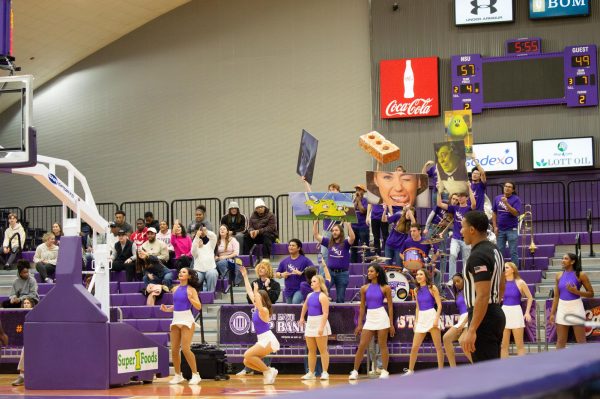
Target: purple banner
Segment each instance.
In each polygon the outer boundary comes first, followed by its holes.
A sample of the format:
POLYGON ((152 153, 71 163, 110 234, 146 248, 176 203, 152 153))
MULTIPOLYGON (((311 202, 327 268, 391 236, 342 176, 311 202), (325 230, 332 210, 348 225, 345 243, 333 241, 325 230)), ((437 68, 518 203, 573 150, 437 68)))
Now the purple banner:
MULTIPOLYGON (((222 305, 220 311, 220 329, 219 340, 220 344, 242 344, 251 345, 256 342, 256 336, 251 323, 253 306, 249 305, 222 305)), ((274 305, 274 310, 271 320, 271 329, 282 345, 304 345, 304 331, 299 327, 298 322, 302 305, 274 305)), ((343 305, 331 305, 329 316, 332 334, 329 338, 329 344, 347 344, 354 345, 358 344, 358 339, 354 334, 359 314, 359 304, 345 304, 343 305)), ((412 343, 416 307, 415 302, 394 303, 394 318, 396 330, 395 338, 389 338, 389 342, 402 343, 412 343)), ((444 332, 458 321, 459 315, 454 302, 443 302, 442 307, 441 321, 444 332)), ((532 320, 526 325, 525 342, 536 342, 535 302, 531 310, 532 320)), ((523 309, 526 303, 522 303, 523 309)), ((429 335, 426 340, 430 339, 429 335)))
MULTIPOLYGON (((584 298, 583 301, 587 321, 600 321, 600 298, 584 298)), ((552 308, 553 299, 546 299, 546 338, 547 342, 556 342, 556 328, 555 324, 550 325, 548 322, 552 308)), ((600 328, 595 328, 585 327, 587 341, 600 342, 600 328)), ((569 339, 569 342, 575 342, 575 339, 569 339)))
POLYGON ((29 311, 29 309, 16 309, 4 310, 4 309, 0 311, 0 322, 9 339, 7 344, 10 346, 23 346, 23 329, 25 318, 29 311))

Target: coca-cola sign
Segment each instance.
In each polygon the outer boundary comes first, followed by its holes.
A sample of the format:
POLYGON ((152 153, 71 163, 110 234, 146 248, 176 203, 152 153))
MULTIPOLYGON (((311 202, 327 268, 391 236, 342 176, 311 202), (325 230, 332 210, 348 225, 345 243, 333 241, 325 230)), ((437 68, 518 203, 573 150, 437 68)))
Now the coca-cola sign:
POLYGON ((401 118, 413 118, 439 115, 438 64, 438 57, 431 57, 427 58, 417 58, 380 61, 380 111, 382 119, 401 118))

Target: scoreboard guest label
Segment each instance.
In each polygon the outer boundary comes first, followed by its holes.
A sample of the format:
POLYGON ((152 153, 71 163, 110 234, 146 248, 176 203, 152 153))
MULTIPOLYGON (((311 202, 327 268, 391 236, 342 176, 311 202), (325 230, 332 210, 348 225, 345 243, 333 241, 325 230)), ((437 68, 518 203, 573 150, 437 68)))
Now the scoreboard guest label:
POLYGON ((439 87, 438 80, 439 64, 437 56, 426 58, 415 58, 380 61, 380 113, 382 119, 409 118, 439 116, 439 87))

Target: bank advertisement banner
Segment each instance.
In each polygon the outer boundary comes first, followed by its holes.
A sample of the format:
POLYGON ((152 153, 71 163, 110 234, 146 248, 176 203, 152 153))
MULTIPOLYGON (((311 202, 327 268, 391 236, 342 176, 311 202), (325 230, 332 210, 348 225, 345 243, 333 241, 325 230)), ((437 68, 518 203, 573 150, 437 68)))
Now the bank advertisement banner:
MULTIPOLYGON (((600 322, 600 298, 583 298, 584 307, 586 315, 586 321, 600 322)), ((551 313, 553 300, 549 298, 546 302, 546 340, 549 342, 556 342, 557 338, 556 333, 556 325, 550 325, 548 322, 551 313)), ((587 342, 600 342, 600 328, 596 328, 586 327, 585 329, 586 335, 587 342)), ((569 342, 576 342, 570 333, 569 338, 569 342)))
MULTIPOLYGON (((253 309, 253 305, 223 305, 220 310, 220 326, 219 343, 225 345, 237 344, 252 345, 256 342, 256 335, 251 322, 253 309)), ((282 304, 273 306, 274 311, 270 321, 272 331, 282 345, 304 345, 304 331, 298 324, 302 305, 286 305, 282 304)), ((331 305, 329 316, 332 334, 329 338, 329 344, 354 346, 358 345, 359 339, 354 334, 360 311, 358 304, 345 304, 341 305, 331 305)), ((394 304, 394 321, 396 329, 395 337, 388 339, 392 342, 401 343, 412 343, 416 306, 415 302, 403 302, 394 304)), ((440 320, 444 332, 460 319, 455 302, 444 302, 440 320)), ((532 321, 526 325, 525 342, 535 342, 536 338, 535 319, 535 302, 531 311, 532 321)), ((522 303, 523 309, 525 309, 525 302, 522 303)), ((426 340, 430 340, 429 335, 426 340)))
POLYGON ((592 137, 583 137, 579 138, 568 138, 541 140, 532 140, 533 165, 533 169, 547 169, 570 168, 593 167, 594 163, 594 142, 592 137))
POLYGON ((529 0, 529 18, 534 19, 554 18, 558 17, 581 16, 586 16, 590 14, 590 2, 593 0, 529 0))

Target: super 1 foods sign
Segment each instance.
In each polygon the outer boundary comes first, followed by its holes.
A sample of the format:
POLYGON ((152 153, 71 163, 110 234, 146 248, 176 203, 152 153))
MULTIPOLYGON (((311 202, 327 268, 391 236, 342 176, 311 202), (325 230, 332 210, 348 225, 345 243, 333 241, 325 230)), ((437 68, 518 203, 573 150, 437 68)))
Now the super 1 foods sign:
POLYGON ((147 348, 141 348, 120 350, 117 352, 118 374, 150 370, 158 369, 158 347, 151 347, 147 348))

